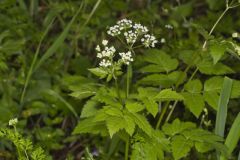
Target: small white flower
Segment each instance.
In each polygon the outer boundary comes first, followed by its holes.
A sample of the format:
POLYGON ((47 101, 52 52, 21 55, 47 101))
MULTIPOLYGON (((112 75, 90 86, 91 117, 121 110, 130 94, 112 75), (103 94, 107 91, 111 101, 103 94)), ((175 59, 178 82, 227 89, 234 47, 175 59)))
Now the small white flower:
POLYGON ((99 64, 99 66, 103 67, 107 67, 112 65, 110 61, 105 59, 103 59, 99 64))
POLYGON ((116 52, 116 50, 113 46, 109 47, 106 46, 102 52, 97 53, 97 57, 100 58, 104 58, 104 57, 108 58, 113 57, 115 52, 116 52))
POLYGON ((110 35, 112 36, 116 36, 122 33, 120 31, 119 25, 115 25, 111 27, 110 27, 108 31, 106 32, 110 35))
POLYGON ((133 27, 132 26, 132 21, 127 19, 123 19, 117 22, 118 26, 119 24, 119 29, 121 30, 129 28, 133 27))
POLYGON ((239 36, 237 32, 233 33, 232 36, 233 38, 237 38, 239 36))
POLYGON ((18 123, 18 119, 16 118, 12 119, 10 119, 9 122, 9 126, 14 126, 18 123))
POLYGON ((166 23, 165 28, 169 29, 173 29, 173 26, 169 24, 167 24, 166 23))
POLYGON ((135 23, 133 27, 136 31, 139 35, 140 34, 147 33, 149 31, 148 28, 138 23, 135 23))
POLYGON ((162 43, 166 43, 166 42, 165 38, 161 38, 160 42, 162 43))
POLYGON ((105 47, 108 43, 108 40, 103 40, 102 43, 105 47))
POLYGON ((95 49, 96 51, 100 52, 101 50, 99 45, 97 45, 95 49))

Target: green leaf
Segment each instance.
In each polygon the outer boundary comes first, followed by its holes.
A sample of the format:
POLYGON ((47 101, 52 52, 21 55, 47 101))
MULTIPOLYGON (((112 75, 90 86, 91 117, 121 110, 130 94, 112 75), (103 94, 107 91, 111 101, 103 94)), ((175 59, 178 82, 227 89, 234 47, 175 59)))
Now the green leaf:
POLYGON ((168 135, 173 136, 182 132, 187 129, 197 128, 196 127, 196 125, 194 123, 190 122, 182 122, 178 119, 176 119, 171 123, 173 124, 165 123, 162 128, 162 129, 164 133, 168 135))
POLYGON ((79 121, 72 134, 76 134, 89 133, 97 134, 100 133, 106 133, 106 127, 104 122, 97 122, 92 118, 86 118, 88 119, 81 120, 79 121))
POLYGON ((213 63, 216 64, 221 58, 224 54, 226 50, 227 46, 225 44, 219 43, 215 43, 211 45, 210 48, 210 55, 211 55, 213 59, 213 63))
POLYGON ((135 123, 133 118, 132 117, 128 115, 124 115, 125 125, 124 127, 127 133, 131 136, 133 135, 135 128, 135 123))
POLYGON ((226 77, 225 76, 224 80, 220 96, 218 104, 217 117, 216 116, 215 132, 217 135, 224 136, 225 125, 227 116, 227 109, 230 96, 232 87, 232 80, 226 77))
POLYGON ((183 100, 184 98, 183 96, 175 91, 173 91, 170 89, 165 89, 161 91, 160 92, 160 93, 154 97, 155 100, 162 101, 178 100, 183 100))
POLYGON ((202 61, 197 64, 197 68, 198 67, 200 72, 204 74, 211 75, 222 75, 234 73, 234 72, 231 68, 227 66, 222 63, 219 62, 215 64, 214 65, 211 59, 208 58, 210 57, 204 57, 202 61))
POLYGON ((218 100, 219 100, 219 96, 223 82, 223 78, 218 76, 214 76, 216 77, 213 77, 205 81, 204 86, 204 99, 213 109, 217 110, 218 100))
POLYGON ((128 110, 129 111, 134 113, 142 111, 144 108, 145 107, 141 104, 137 102, 127 101, 126 103, 126 107, 128 110))
POLYGON ((121 129, 124 129, 125 125, 123 117, 113 116, 111 116, 106 119, 106 123, 111 139, 113 135, 121 129))
MULTIPOLYGON (((240 137, 240 113, 238 113, 238 114, 232 125, 228 135, 227 136, 225 143, 225 144, 228 148, 228 153, 231 154, 237 145, 239 141, 240 137)), ((225 157, 221 155, 220 160, 226 160, 226 158, 225 157)))
POLYGON ((192 80, 185 84, 184 87, 185 90, 191 93, 201 93, 202 89, 202 84, 200 80, 198 79, 194 80, 192 80))
POLYGON ((207 152, 214 149, 212 145, 205 142, 195 142, 194 145, 195 143, 195 147, 198 152, 203 153, 207 152))
POLYGON ((142 100, 148 112, 150 113, 155 117, 157 115, 158 111, 158 105, 153 99, 149 98, 146 98, 142 100))
POLYGON ((81 114, 81 118, 85 118, 95 115, 97 113, 97 109, 96 107, 98 103, 98 102, 94 100, 91 100, 87 101, 85 105, 83 107, 81 114))
POLYGON ((193 142, 191 140, 187 139, 184 136, 178 135, 174 137, 173 137, 171 145, 172 145, 172 150, 174 159, 177 160, 187 156, 188 152, 190 152, 190 151, 193 146, 193 142))
POLYGON ((191 112, 198 118, 203 109, 205 105, 203 96, 201 94, 195 93, 191 93, 186 92, 182 93, 182 94, 184 98, 184 104, 190 111, 191 112))
POLYGON ((144 57, 144 60, 152 64, 146 66, 141 69, 141 71, 146 72, 167 72, 167 73, 177 68, 178 64, 178 61, 176 59, 172 59, 169 55, 165 53, 160 50, 154 49, 151 50, 150 49, 144 57))
POLYGON ((145 117, 140 114, 136 113, 128 113, 128 114, 134 121, 137 126, 144 132, 148 135, 151 136, 152 134, 152 128, 151 126, 145 117))
POLYGON ((204 92, 203 97, 206 102, 215 110, 217 110, 217 107, 219 98, 219 94, 213 91, 214 92, 204 92))
MULTIPOLYGON (((176 71, 172 72, 168 74, 153 74, 146 76, 140 80, 139 79, 138 83, 143 84, 151 85, 156 86, 162 85, 164 87, 170 87, 178 82, 180 78, 184 76, 184 78, 185 76, 186 78, 185 73, 178 71, 176 71)), ((184 80, 185 79, 180 79, 182 80, 178 83, 181 84, 184 80)))
MULTIPOLYGON (((218 151, 224 154, 225 155, 227 155, 227 148, 226 146, 222 144, 223 138, 208 131, 201 129, 194 129, 190 130, 186 130, 183 132, 182 133, 186 138, 191 140, 195 142, 207 143, 208 144, 212 147, 218 151)), ((206 146, 210 147, 208 145, 206 146)))
POLYGON ((109 73, 105 70, 101 68, 91 68, 93 69, 88 69, 90 72, 97 76, 101 78, 101 79, 106 77, 108 74, 109 73))

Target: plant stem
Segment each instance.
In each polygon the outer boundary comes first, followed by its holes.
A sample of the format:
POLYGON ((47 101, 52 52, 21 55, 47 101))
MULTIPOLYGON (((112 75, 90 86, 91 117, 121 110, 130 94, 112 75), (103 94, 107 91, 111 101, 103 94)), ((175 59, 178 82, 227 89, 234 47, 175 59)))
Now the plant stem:
POLYGON ((165 115, 165 114, 170 103, 170 101, 169 101, 164 105, 158 120, 156 125, 155 129, 158 129, 159 128, 164 115, 165 115))
POLYGON ((116 77, 114 78, 115 82, 116 92, 119 100, 122 104, 123 103, 120 93, 119 88, 118 81, 116 77))
POLYGON ((130 63, 127 68, 127 80, 126 84, 127 82, 126 86, 127 84, 126 89, 126 97, 127 99, 129 95, 130 85, 131 77, 132 67, 130 63))
POLYGON ((129 144, 130 138, 129 135, 126 141, 125 152, 125 160, 128 160, 129 148, 129 144))
MULTIPOLYGON (((208 35, 210 36, 220 21, 229 9, 228 4, 226 8, 224 11, 219 17, 212 27, 208 35)), ((203 47, 202 45, 202 49, 205 49, 206 48, 207 40, 207 38, 204 42, 203 47)))

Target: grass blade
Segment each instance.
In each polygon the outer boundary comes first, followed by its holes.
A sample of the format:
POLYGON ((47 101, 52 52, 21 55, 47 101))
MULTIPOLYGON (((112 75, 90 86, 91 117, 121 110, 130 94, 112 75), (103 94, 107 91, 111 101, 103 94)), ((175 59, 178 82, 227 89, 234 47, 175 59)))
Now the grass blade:
POLYGON ((98 0, 94 6, 86 21, 85 22, 82 27, 85 27, 93 15, 96 11, 101 2, 101 0, 98 0))
POLYGON ((79 117, 73 106, 70 104, 61 96, 56 92, 52 90, 46 90, 46 93, 58 99, 63 103, 65 104, 67 108, 71 111, 76 118, 79 119, 79 117))
MULTIPOLYGON (((230 155, 236 146, 240 138, 240 113, 238 113, 238 114, 232 125, 232 126, 226 139, 225 144, 228 148, 229 149, 228 151, 230 155)), ((226 158, 222 156, 221 155, 220 160, 226 160, 226 158)))
POLYGON ((34 71, 36 71, 43 63, 44 62, 55 53, 55 52, 62 44, 66 38, 70 29, 70 28, 72 25, 77 16, 80 12, 82 8, 83 4, 82 6, 83 3, 82 3, 78 10, 69 23, 65 28, 58 38, 55 41, 46 52, 41 58, 38 62, 34 68, 34 71))
POLYGON ((227 115, 227 108, 231 92, 232 86, 232 80, 230 78, 226 77, 224 79, 223 85, 220 96, 218 103, 217 117, 216 119, 215 130, 215 134, 219 135, 223 137, 224 135, 225 126, 227 115))
POLYGON ((33 60, 30 67, 29 71, 28 71, 26 79, 24 85, 23 91, 21 95, 20 101, 21 105, 23 102, 27 87, 29 83, 29 81, 33 72, 34 66, 37 60, 37 58, 39 54, 41 45, 43 40, 52 26, 52 25, 54 21, 54 17, 53 19, 50 24, 49 24, 44 32, 42 37, 41 38, 36 51, 34 55, 33 60))

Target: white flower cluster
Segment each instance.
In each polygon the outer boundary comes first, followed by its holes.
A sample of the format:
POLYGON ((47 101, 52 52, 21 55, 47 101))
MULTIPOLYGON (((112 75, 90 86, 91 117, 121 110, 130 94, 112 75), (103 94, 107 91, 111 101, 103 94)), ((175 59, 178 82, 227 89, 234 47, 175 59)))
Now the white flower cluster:
POLYGON ((233 39, 234 38, 238 38, 239 36, 240 35, 236 32, 232 34, 233 39))
POLYGON ((169 29, 173 29, 173 26, 169 24, 167 24, 166 23, 165 28, 169 29))
POLYGON ((128 65, 131 64, 129 63, 133 61, 132 55, 133 54, 129 51, 125 53, 123 52, 118 54, 121 56, 121 60, 124 61, 122 62, 128 65))
POLYGON ((143 34, 148 32, 149 31, 148 28, 140 24, 136 24, 138 23, 134 24, 133 28, 135 29, 138 34, 143 34))
POLYGON ((98 58, 102 59, 100 63, 98 64, 103 67, 107 67, 112 65, 111 61, 113 57, 115 52, 116 52, 116 50, 113 46, 109 47, 107 46, 108 42, 107 40, 103 40, 102 43, 102 44, 104 47, 104 48, 102 51, 99 45, 98 44, 96 48, 95 48, 97 52, 98 50, 97 57, 98 58))
POLYGON ((123 19, 119 21, 118 20, 117 25, 118 25, 120 30, 127 29, 127 28, 131 28, 132 26, 132 21, 131 20, 123 19))
POLYGON ((141 40, 141 41, 145 47, 147 47, 152 46, 150 47, 155 47, 155 45, 158 41, 157 42, 156 38, 152 35, 147 34, 145 35, 144 36, 141 40))
POLYGON ((150 34, 147 34, 149 31, 147 27, 142 25, 139 23, 133 23, 131 20, 123 19, 119 21, 118 20, 117 24, 109 28, 110 29, 106 32, 110 35, 113 36, 117 36, 123 33, 124 36, 126 40, 127 44, 131 44, 132 45, 136 42, 137 42, 138 37, 140 40, 142 36, 143 37, 141 43, 146 47, 155 47, 155 45, 157 42, 156 38, 152 35, 149 38, 148 35, 150 34))
POLYGON ((103 59, 99 64, 99 66, 104 67, 108 67, 112 65, 111 61, 106 59, 103 59))
POLYGON ((127 32, 124 32, 124 35, 128 44, 132 43, 132 44, 136 42, 137 38, 137 34, 131 30, 127 32))
MULTIPOLYGON (((101 46, 99 45, 96 46, 97 56, 101 61, 100 60, 99 66, 108 69, 112 69, 110 68, 116 66, 120 66, 123 64, 129 65, 131 61, 132 63, 133 61, 132 50, 133 44, 137 42, 138 38, 141 39, 140 43, 141 43, 138 47, 144 45, 142 46, 149 47, 155 47, 156 43, 158 42, 155 37, 155 36, 148 34, 147 33, 149 32, 148 28, 138 23, 133 23, 131 20, 123 19, 119 21, 118 21, 116 25, 112 26, 108 29, 107 33, 112 36, 117 36, 121 34, 123 34, 124 37, 127 43, 129 50, 130 51, 118 53, 118 56, 115 57, 116 53, 116 49, 112 46, 109 46, 107 40, 103 40, 101 46), (118 60, 117 57, 121 57, 118 60)), ((117 37, 120 38, 122 37, 117 37)), ((162 42, 163 43, 166 41, 162 42)))
POLYGON ((9 122, 9 126, 14 126, 18 123, 18 119, 16 118, 12 119, 10 119, 9 122))
POLYGON ((108 31, 107 32, 109 35, 114 36, 120 35, 121 33, 119 25, 115 25, 111 27, 110 27, 108 31))

